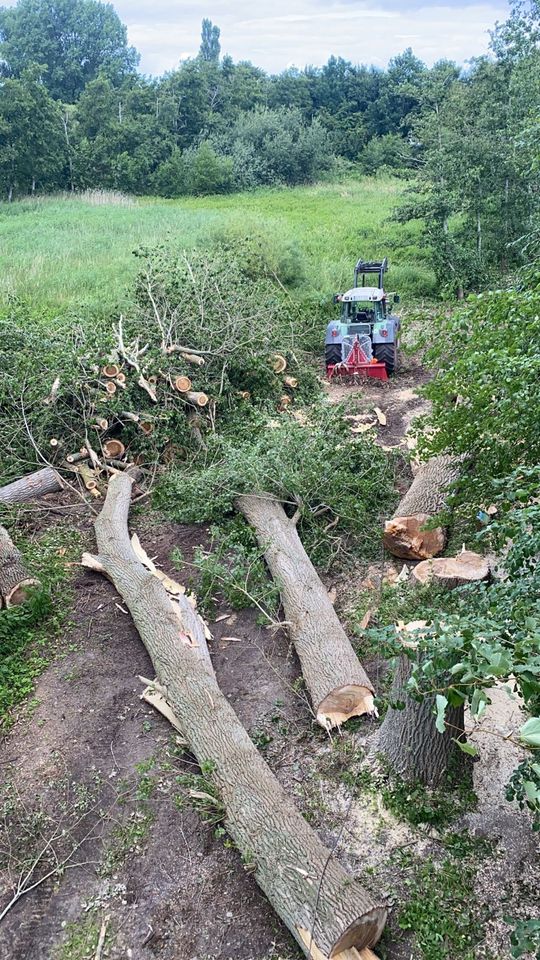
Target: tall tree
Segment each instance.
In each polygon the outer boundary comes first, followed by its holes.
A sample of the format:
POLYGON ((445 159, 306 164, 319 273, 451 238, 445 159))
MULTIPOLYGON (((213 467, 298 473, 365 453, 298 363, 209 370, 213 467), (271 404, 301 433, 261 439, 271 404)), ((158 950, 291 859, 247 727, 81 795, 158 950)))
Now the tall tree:
POLYGON ((135 69, 140 58, 135 50, 127 45, 127 31, 111 5, 94 0, 20 0, 13 8, 0 8, 0 57, 4 62, 4 72, 18 78, 31 62, 46 64, 47 70, 43 75, 44 82, 52 97, 71 104, 76 101, 89 81, 95 78, 100 71, 105 73, 116 83, 135 69))
POLYGON ((212 24, 211 20, 204 18, 202 22, 201 42, 199 54, 201 60, 218 63, 221 49, 219 40, 220 34, 220 28, 212 24))
POLYGON ((20 78, 5 79, 0 82, 0 182, 4 196, 10 201, 18 192, 33 193, 36 188, 58 185, 66 155, 62 126, 58 105, 52 100, 40 79, 41 67, 31 64, 20 78))

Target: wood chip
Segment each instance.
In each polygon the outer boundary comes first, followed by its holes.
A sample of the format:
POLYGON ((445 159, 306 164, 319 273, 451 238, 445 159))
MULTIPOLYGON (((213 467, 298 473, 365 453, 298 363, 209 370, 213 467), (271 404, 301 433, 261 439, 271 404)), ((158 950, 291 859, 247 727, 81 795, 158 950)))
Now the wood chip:
POLYGON ((221 638, 222 642, 228 643, 233 642, 242 642, 242 639, 237 637, 231 636, 225 636, 221 638))
POLYGON ((216 623, 220 622, 229 618, 229 614, 222 614, 216 618, 214 622, 216 623))
POLYGON ((360 629, 365 630, 368 626, 370 622, 372 615, 372 610, 368 609, 364 615, 360 623, 360 629))
POLYGON ((337 595, 337 591, 335 586, 332 586, 327 592, 329 600, 333 604, 335 603, 337 595))
POLYGON ((358 424, 360 425, 351 428, 351 432, 357 434, 363 434, 375 428, 375 424, 373 423, 362 424, 358 424))
POLYGON ((387 418, 383 411, 378 407, 374 407, 374 411, 381 426, 386 426, 387 422, 387 418))

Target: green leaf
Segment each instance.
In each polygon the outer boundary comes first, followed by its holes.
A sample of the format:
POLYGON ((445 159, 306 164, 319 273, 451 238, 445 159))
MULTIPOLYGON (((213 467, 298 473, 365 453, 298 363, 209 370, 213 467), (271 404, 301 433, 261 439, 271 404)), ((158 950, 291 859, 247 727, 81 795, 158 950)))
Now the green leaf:
POLYGON ((462 752, 470 756, 474 757, 478 756, 478 749, 473 745, 464 741, 454 739, 454 741, 458 746, 462 752))
POLYGON ((436 699, 436 707, 437 711, 436 722, 436 728, 440 734, 445 732, 445 723, 444 721, 446 708, 448 704, 447 698, 443 695, 437 694, 436 699))
POLYGON ((481 689, 476 688, 471 701, 471 711, 472 715, 479 718, 485 710, 487 701, 485 692, 481 689))
POLYGON ((532 717, 520 728, 519 733, 521 740, 528 745, 534 747, 540 747, 540 718, 532 717))
POLYGON ((537 785, 532 781, 526 780, 523 784, 525 792, 527 799, 530 803, 536 803, 540 798, 540 791, 537 785))

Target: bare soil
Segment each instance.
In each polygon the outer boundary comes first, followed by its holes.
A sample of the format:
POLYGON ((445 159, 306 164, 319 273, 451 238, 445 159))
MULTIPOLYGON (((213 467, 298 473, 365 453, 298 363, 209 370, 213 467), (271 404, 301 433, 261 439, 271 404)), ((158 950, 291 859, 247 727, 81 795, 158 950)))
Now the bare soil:
MULTIPOLYGON (((199 770, 167 722, 141 701, 142 677, 153 677, 151 664, 128 614, 123 609, 113 588, 100 576, 77 569, 71 624, 62 649, 37 682, 35 709, 24 708, 0 748, 0 766, 6 803, 0 851, 0 911, 9 901, 22 869, 42 854, 33 876, 39 880, 57 861, 65 862, 65 870, 21 897, 0 924, 0 956, 16 960, 95 960, 100 929, 107 931, 101 955, 112 960, 298 960, 301 954, 216 822, 209 822, 213 809, 198 810, 189 798, 185 778, 199 770)), ((368 881, 392 901, 407 894, 388 859, 393 850, 410 849, 419 862, 437 850, 437 838, 399 822, 374 798, 354 799, 350 784, 340 780, 349 758, 360 754, 374 729, 368 720, 331 741, 315 725, 299 683, 299 664, 284 631, 261 627, 253 610, 232 611, 219 602, 210 647, 218 681, 246 727, 297 804, 340 858, 357 874, 373 869, 368 881)), ((466 825, 503 846, 479 873, 478 894, 493 909, 487 956, 508 959, 507 928, 501 918, 518 902, 524 911, 529 908, 520 875, 526 872, 528 896, 534 898, 533 843, 527 824, 501 807, 502 772, 497 785, 485 774, 478 780, 479 814, 466 825), (502 909, 493 907, 506 897, 510 900, 502 909)), ((387 415, 385 427, 372 417, 378 443, 405 454, 396 481, 405 489, 411 478, 406 433, 426 403, 414 392, 429 376, 412 360, 393 381, 329 386, 330 402, 346 400, 354 415, 372 414, 375 405, 387 415)), ((206 528, 165 522, 148 511, 137 510, 131 525, 151 557, 187 585, 194 547, 208 543, 206 528), (186 562, 181 573, 173 570, 169 556, 179 546, 186 562)), ((35 520, 35 536, 49 524, 76 526, 92 549, 91 515, 64 495, 47 499, 52 511, 35 520)), ((392 919, 382 950, 387 960, 403 960, 417 956, 392 919)), ((385 666, 365 664, 375 674, 385 666)))

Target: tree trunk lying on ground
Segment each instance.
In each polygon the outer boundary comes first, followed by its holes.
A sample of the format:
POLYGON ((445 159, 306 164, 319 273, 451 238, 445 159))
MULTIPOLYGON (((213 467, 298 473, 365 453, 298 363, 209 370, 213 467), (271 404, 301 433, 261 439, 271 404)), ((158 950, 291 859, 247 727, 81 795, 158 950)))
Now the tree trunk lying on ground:
POLYGON ((254 529, 272 576, 279 587, 288 630, 300 660, 303 675, 311 698, 317 721, 326 729, 339 725, 351 717, 374 712, 373 686, 354 652, 325 589, 302 545, 294 521, 288 518, 282 506, 267 494, 255 495, 243 495, 237 498, 236 505, 254 529))
POLYGON ((444 507, 450 485, 457 480, 459 473, 459 463, 455 457, 443 455, 431 459, 421 466, 416 475, 410 488, 399 504, 391 520, 385 522, 384 537, 384 545, 391 554, 404 559, 421 560, 430 558, 441 552, 446 542, 446 531, 441 527, 429 530, 423 529, 428 521, 438 514, 444 507))
POLYGON ((351 958, 346 949, 370 947, 379 939, 386 920, 386 908, 376 901, 340 866, 293 805, 248 736, 219 687, 205 653, 205 636, 202 621, 197 617, 193 622, 193 609, 185 595, 178 595, 176 612, 161 581, 142 566, 130 542, 127 527, 132 481, 125 473, 111 477, 104 506, 95 524, 99 557, 83 556, 83 563, 109 577, 127 605, 153 663, 159 683, 159 690, 169 703, 198 762, 205 765, 205 775, 213 781, 225 810, 225 825, 239 850, 253 865, 254 877, 307 956, 351 958), (184 625, 179 624, 178 610, 184 625))
POLYGON ((413 582, 423 585, 430 583, 448 589, 452 589, 474 582, 479 582, 487 579, 490 571, 489 564, 485 557, 471 551, 464 550, 455 557, 443 557, 423 561, 416 565, 412 571, 413 582))
POLYGON ((50 467, 46 467, 0 488, 0 503, 8 504, 27 501, 63 489, 63 482, 55 470, 50 467))
POLYGON ((445 719, 446 724, 444 734, 437 731, 435 723, 435 698, 430 696, 420 701, 413 700, 406 691, 406 684, 411 674, 412 667, 410 658, 403 653, 398 661, 390 698, 393 703, 404 703, 403 710, 389 706, 378 736, 377 749, 389 763, 392 774, 411 782, 418 781, 430 787, 438 786, 446 774, 450 762, 454 757, 465 764, 465 758, 455 740, 464 738, 464 707, 447 707, 445 719))
POLYGON ((0 607, 9 608, 23 603, 27 598, 28 587, 37 585, 38 581, 34 578, 30 577, 23 563, 20 553, 13 543, 6 529, 0 525, 0 607))

